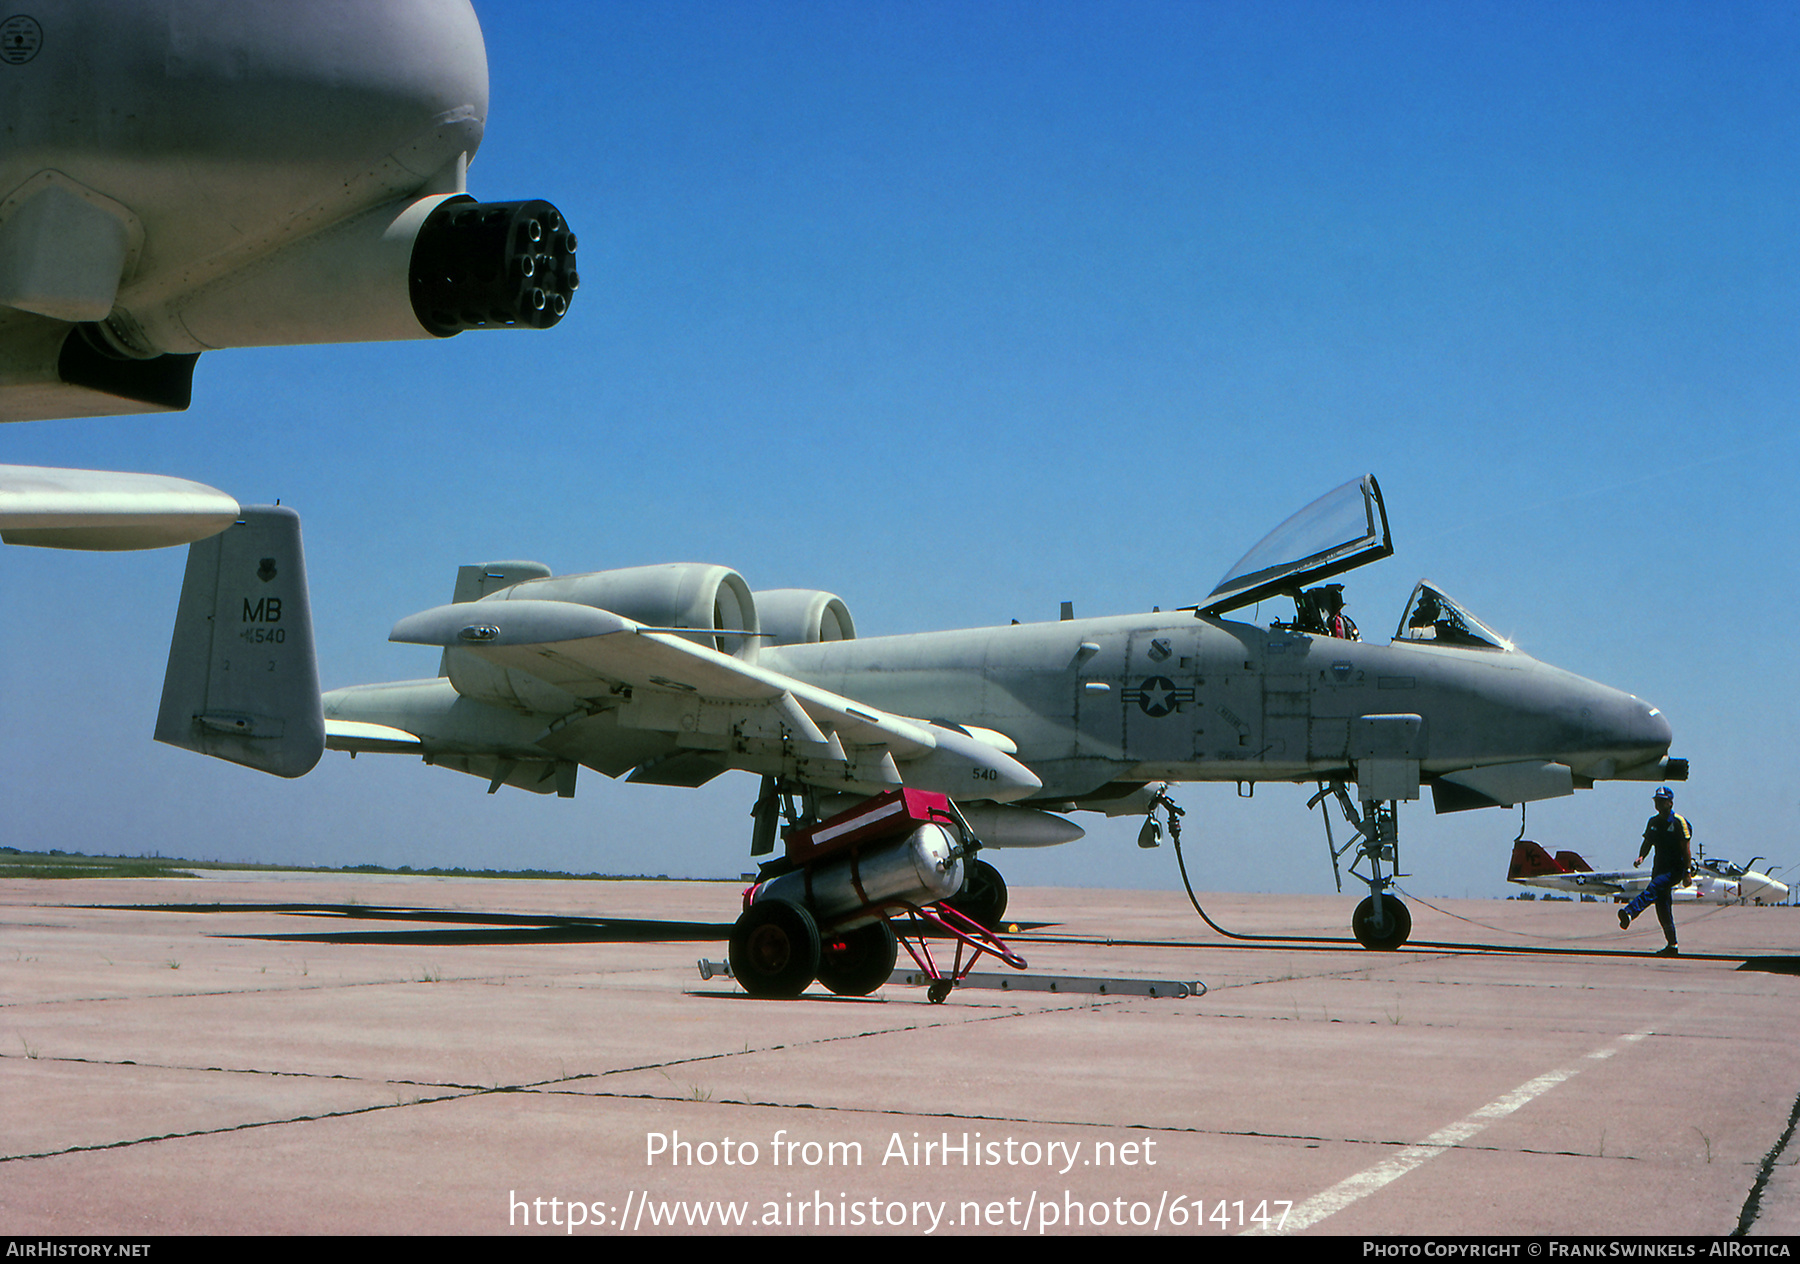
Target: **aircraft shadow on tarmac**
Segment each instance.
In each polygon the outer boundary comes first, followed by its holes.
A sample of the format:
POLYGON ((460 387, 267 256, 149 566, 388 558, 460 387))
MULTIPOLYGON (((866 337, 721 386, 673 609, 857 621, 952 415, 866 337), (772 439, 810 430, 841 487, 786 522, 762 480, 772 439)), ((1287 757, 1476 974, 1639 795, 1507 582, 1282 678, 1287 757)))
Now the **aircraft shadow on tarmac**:
POLYGON ((1762 956, 1747 958, 1737 969, 1742 970, 1789 974, 1800 974, 1800 956, 1762 956))
MULTIPOLYGON (((217 937, 294 942, 456 946, 582 943, 722 942, 730 939, 733 923, 494 913, 355 905, 254 903, 250 904, 172 904, 105 906, 132 910, 195 913, 267 913, 353 920, 455 925, 456 929, 333 930, 308 933, 228 934, 217 937)), ((909 935, 918 931, 904 921, 895 928, 909 935)), ((1039 928, 1042 924, 1016 924, 1023 930, 1039 928)))
POLYGON ((421 929, 333 930, 305 933, 229 934, 218 937, 295 942, 470 946, 479 945, 571 943, 705 942, 728 940, 732 923, 494 913, 356 905, 255 903, 251 904, 144 905, 126 906, 137 910, 195 913, 266 913, 360 921, 418 923, 421 929), (432 924, 448 924, 455 928, 423 929, 432 924))

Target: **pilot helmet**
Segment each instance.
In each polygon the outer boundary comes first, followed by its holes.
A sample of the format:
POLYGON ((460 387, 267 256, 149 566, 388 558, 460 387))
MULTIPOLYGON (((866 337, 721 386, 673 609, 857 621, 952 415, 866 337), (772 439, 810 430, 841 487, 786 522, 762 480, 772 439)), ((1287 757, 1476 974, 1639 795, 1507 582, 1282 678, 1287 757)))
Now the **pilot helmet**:
POLYGON ((1652 798, 1657 801, 1666 801, 1672 803, 1674 799, 1673 791, 1666 785, 1658 787, 1652 798))

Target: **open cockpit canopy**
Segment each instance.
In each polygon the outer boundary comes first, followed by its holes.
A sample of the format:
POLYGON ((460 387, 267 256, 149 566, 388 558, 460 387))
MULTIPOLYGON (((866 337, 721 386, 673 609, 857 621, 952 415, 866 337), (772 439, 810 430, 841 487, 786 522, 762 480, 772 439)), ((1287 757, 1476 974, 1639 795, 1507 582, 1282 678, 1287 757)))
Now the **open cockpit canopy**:
POLYGON ((1496 633, 1429 581, 1421 581, 1415 588, 1395 635, 1394 640, 1435 644, 1439 646, 1505 651, 1515 648, 1510 642, 1496 633))
POLYGON ((1372 474, 1342 485, 1296 513, 1259 542, 1234 565, 1200 608, 1202 614, 1215 616, 1281 593, 1296 593, 1309 584, 1393 554, 1380 488, 1372 474))

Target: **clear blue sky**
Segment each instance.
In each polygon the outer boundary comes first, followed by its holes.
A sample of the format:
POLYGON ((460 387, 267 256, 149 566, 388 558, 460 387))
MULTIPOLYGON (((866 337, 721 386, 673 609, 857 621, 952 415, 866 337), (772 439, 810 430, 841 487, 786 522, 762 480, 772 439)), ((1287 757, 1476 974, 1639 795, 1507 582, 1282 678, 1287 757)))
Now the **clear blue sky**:
MULTIPOLYGON (((568 572, 682 559, 731 564, 756 587, 813 586, 841 594, 865 635, 984 624, 1192 603, 1267 529, 1326 489, 1371 470, 1386 490, 1398 555, 1350 577, 1350 610, 1368 635, 1389 632, 1415 579, 1428 575, 1535 656, 1660 704, 1695 772, 1677 801, 1710 853, 1799 865, 1800 435, 1800 15, 1786 4, 600 3, 480 4, 493 81, 486 139, 469 173, 477 197, 549 197, 579 232, 583 290, 554 332, 469 334, 445 342, 219 352, 202 357, 187 414, 0 426, 0 461, 163 471, 302 511, 326 686, 433 675, 435 653, 385 642, 396 619, 447 600, 458 564, 524 556, 568 572)), ((734 774, 697 793, 627 786, 584 771, 575 801, 544 800, 397 758, 328 756, 311 777, 288 784, 150 741, 184 553, 91 555, 0 549, 8 646, 0 674, 0 764, 9 844, 319 863, 514 865, 725 876, 743 868, 754 779, 734 774)), ((1329 892, 1322 831, 1300 787, 1264 786, 1246 803, 1226 785, 1181 793, 1203 887, 1329 892)), ((1403 817, 1407 887, 1423 895, 1502 894, 1516 811, 1433 816, 1427 799, 1403 817)), ((1132 847, 1135 824, 1085 819, 1090 839, 1056 851, 1003 857, 1010 880, 1175 887, 1173 856, 1132 847)), ((1530 836, 1609 868, 1630 862, 1650 788, 1626 783, 1531 807, 1530 836)))

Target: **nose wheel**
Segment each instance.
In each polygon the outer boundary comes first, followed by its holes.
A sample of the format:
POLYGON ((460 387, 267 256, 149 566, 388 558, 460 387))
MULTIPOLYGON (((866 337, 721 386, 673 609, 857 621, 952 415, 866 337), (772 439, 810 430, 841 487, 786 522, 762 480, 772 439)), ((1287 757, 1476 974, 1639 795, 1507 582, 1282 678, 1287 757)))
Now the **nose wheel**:
POLYGON ((1352 931, 1359 943, 1370 950, 1389 951, 1397 949, 1408 940, 1411 930, 1411 915, 1406 906, 1396 897, 1372 895, 1359 903, 1352 917, 1352 931))

